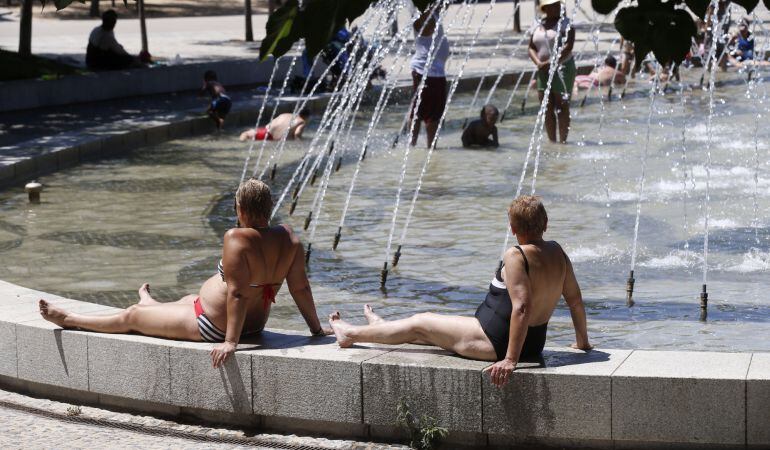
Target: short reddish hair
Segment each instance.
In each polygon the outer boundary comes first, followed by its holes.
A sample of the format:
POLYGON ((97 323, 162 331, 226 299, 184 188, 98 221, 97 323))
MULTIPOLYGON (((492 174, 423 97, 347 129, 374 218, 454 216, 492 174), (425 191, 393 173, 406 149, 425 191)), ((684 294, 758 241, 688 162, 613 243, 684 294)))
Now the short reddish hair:
POLYGON ((548 219, 546 211, 540 197, 529 195, 522 195, 513 200, 508 209, 508 214, 510 225, 519 233, 531 236, 539 236, 544 233, 547 225, 548 219))

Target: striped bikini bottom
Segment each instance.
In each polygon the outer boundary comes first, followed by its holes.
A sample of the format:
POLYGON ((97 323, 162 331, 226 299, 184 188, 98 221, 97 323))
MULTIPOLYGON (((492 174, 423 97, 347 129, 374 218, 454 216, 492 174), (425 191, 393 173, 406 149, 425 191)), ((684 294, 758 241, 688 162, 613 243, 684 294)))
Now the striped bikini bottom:
POLYGON ((194 302, 194 308, 200 335, 202 340, 206 342, 220 343, 225 341, 225 332, 222 331, 211 322, 204 312, 199 296, 194 302))

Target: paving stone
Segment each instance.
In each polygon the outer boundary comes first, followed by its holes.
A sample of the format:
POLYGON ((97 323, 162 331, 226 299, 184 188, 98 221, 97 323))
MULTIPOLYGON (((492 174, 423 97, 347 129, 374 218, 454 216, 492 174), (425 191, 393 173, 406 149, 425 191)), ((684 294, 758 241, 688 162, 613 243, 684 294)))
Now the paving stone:
POLYGON ((611 440, 611 374, 629 355, 630 351, 604 349, 584 352, 566 348, 548 348, 543 353, 544 367, 529 363, 521 363, 507 384, 501 388, 494 386, 486 373, 482 378, 484 431, 491 434, 504 435, 513 441, 525 443, 535 439, 611 440))
POLYGON ((252 367, 254 413, 266 416, 276 416, 329 422, 362 423, 361 362, 392 350, 384 347, 355 346, 347 349, 340 349, 332 337, 310 338, 292 342, 284 348, 249 351, 252 357, 252 367))
POLYGON ((425 416, 436 419, 438 425, 454 431, 482 432, 481 383, 481 370, 488 366, 488 362, 474 361, 446 355, 446 351, 432 349, 428 347, 408 346, 365 361, 363 365, 363 390, 364 422, 373 425, 395 426, 397 422, 397 408, 402 399, 409 404, 412 414, 418 418, 425 416))
POLYGON ((691 444, 746 445, 746 390, 745 379, 752 354, 733 353, 634 351, 612 376, 612 436, 617 441, 642 442, 657 442, 691 444))
POLYGON ((751 363, 747 376, 746 383, 747 407, 746 411, 747 419, 747 445, 762 448, 770 448, 770 353, 753 353, 751 363))
POLYGON ((170 373, 169 342, 165 340, 135 335, 108 335, 96 333, 88 333, 88 360, 89 388, 90 392, 134 399, 165 403, 169 403, 171 378, 170 373))
POLYGON ((16 325, 18 373, 19 378, 39 383, 69 388, 84 391, 88 391, 87 335, 82 332, 63 330, 40 318, 39 321, 16 325))
POLYGON ((14 377, 18 377, 17 364, 16 335, 15 324, 2 321, 0 321, 0 375, 14 377))
MULTIPOLYGON (((210 352, 214 344, 179 342, 170 348, 171 379, 170 403, 180 406, 237 413, 252 414, 252 395, 251 356, 237 350, 234 358, 230 358, 223 367, 216 369, 212 367, 210 352)), ((242 344, 238 348, 248 347, 242 344)))

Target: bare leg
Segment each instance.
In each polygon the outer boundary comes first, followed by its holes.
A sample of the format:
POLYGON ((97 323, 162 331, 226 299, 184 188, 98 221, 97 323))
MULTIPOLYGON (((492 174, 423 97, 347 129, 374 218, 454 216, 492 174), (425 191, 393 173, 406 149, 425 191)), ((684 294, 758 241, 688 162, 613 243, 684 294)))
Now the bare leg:
POLYGON ((372 307, 368 304, 364 304, 364 314, 369 324, 373 324, 385 322, 385 320, 381 317, 375 313, 374 314, 372 307))
POLYGON ((554 97, 554 103, 557 107, 559 135, 559 142, 566 143, 569 131, 570 123, 570 119, 569 100, 561 98, 561 94, 556 94, 554 97))
POLYGON ((135 332, 150 336, 174 339, 197 341, 201 340, 194 314, 189 305, 183 304, 161 304, 152 306, 134 305, 116 314, 100 316, 70 313, 41 299, 39 305, 41 316, 45 319, 63 328, 76 328, 92 331, 107 333, 122 333, 135 332))
MULTIPOLYGON (((413 146, 417 145, 417 141, 418 139, 421 126, 421 122, 418 117, 414 125, 414 129, 411 136, 411 145, 413 146)), ((406 125, 408 126, 411 124, 409 123, 406 125)))
POLYGON ((138 304, 145 306, 154 306, 166 304, 170 303, 181 304, 187 304, 192 305, 198 296, 193 294, 187 295, 178 300, 174 302, 160 302, 153 298, 150 293, 150 287, 148 283, 144 283, 138 290, 140 300, 138 304))
POLYGON ((434 120, 430 120, 426 122, 427 146, 425 147, 430 148, 430 147, 434 141, 438 128, 438 121, 434 120))
POLYGON ((340 314, 337 312, 329 316, 331 326, 335 333, 340 347, 349 347, 358 342, 367 342, 397 345, 419 341, 434 345, 472 359, 492 361, 496 361, 496 356, 493 346, 483 331, 479 323, 474 317, 448 316, 429 313, 417 314, 409 318, 372 324, 364 326, 353 326, 340 319, 340 314))
MULTIPOLYGON (((544 118, 545 124, 544 124, 548 137, 551 142, 556 142, 556 119, 553 102, 549 101, 546 109, 544 118)), ((542 105, 544 97, 544 91, 538 90, 538 97, 542 105)))

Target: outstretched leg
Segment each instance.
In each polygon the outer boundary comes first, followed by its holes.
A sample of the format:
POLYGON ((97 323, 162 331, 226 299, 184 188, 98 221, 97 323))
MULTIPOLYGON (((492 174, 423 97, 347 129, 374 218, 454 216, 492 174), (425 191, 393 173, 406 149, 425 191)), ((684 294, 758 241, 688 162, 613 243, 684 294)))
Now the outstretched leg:
POLYGON ((373 311, 372 307, 368 304, 364 304, 364 315, 367 321, 370 325, 378 323, 382 323, 386 321, 373 311))
POLYGON ((150 291, 150 287, 148 283, 144 283, 139 289, 138 292, 140 300, 138 304, 145 306, 154 306, 167 304, 171 303, 180 304, 185 304, 192 305, 198 296, 193 294, 187 295, 176 301, 167 303, 158 301, 152 297, 150 291))
POLYGON ((133 305, 119 313, 101 316, 70 313, 42 299, 39 302, 40 315, 45 319, 63 328, 77 328, 89 331, 108 333, 125 333, 134 332, 146 335, 165 338, 195 341, 201 340, 194 312, 189 305, 176 303, 152 305, 133 305))
POLYGON ((493 346, 483 331, 477 319, 470 317, 440 315, 431 313, 420 313, 406 319, 391 321, 385 321, 364 326, 355 326, 343 321, 337 311, 328 318, 341 347, 349 347, 356 343, 366 342, 397 345, 406 343, 421 342, 434 345, 472 359, 495 361, 496 355, 493 346))

